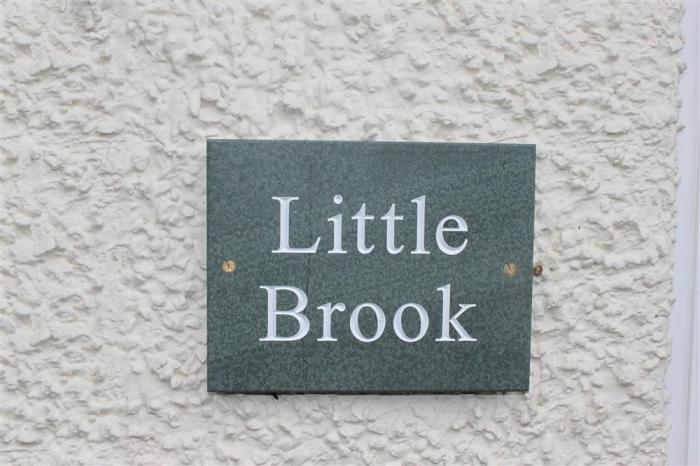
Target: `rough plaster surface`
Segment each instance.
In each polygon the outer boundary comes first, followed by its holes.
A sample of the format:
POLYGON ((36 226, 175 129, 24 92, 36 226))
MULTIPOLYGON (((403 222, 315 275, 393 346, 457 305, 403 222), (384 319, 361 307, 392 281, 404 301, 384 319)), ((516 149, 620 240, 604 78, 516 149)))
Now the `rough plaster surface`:
POLYGON ((665 459, 664 374, 669 355, 667 322, 670 310, 675 177, 681 7, 677 3, 420 3, 281 2, 276 4, 201 1, 6 1, 0 3, 0 463, 400 463, 663 463, 665 459), (537 143, 538 159, 535 257, 544 263, 544 275, 535 280, 531 388, 528 394, 468 396, 297 396, 271 397, 208 395, 205 386, 205 141, 206 137, 423 140, 537 143))

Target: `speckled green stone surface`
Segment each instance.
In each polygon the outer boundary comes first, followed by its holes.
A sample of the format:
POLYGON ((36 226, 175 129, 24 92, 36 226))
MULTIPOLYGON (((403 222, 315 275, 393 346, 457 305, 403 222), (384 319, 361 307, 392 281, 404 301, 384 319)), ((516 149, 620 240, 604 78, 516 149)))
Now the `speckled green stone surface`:
MULTIPOLYGON (((434 393, 527 390, 529 384, 535 161, 535 145, 495 144, 210 140, 207 147, 208 387, 210 391, 245 393, 434 393), (295 286, 307 294, 310 331, 303 339, 290 342, 263 342, 267 328, 267 294, 261 285, 295 286), (386 315, 386 327, 380 339, 370 343, 359 342, 350 332, 350 313, 356 305, 367 302, 377 303, 386 315), (429 313, 428 333, 416 343, 403 342, 395 335, 392 323, 397 307, 409 302, 421 304, 429 313), (438 342, 442 321, 442 295, 436 288, 451 284, 451 315, 457 313, 460 303, 477 305, 458 319, 476 342, 438 342), (452 256, 442 253, 435 241, 435 227, 447 215, 460 215, 468 221, 468 245, 462 253, 452 256), (321 236, 317 254, 271 254, 279 245, 279 204, 272 196, 296 196, 300 199, 291 203, 291 246, 308 247, 321 236), (376 248, 364 256, 356 249, 356 222, 350 220, 364 202, 375 219, 367 222, 367 242, 376 248), (386 222, 379 220, 394 202, 404 220, 397 222, 396 244, 405 246, 402 252, 393 256, 386 251, 386 222), (426 195, 426 246, 430 255, 415 255, 416 206, 410 200, 426 195), (328 302, 346 304, 346 311, 332 314, 334 342, 321 342, 323 315, 317 307, 328 302), (344 255, 328 254, 334 237, 328 217, 342 213, 344 255), (232 258, 237 265, 234 273, 223 273, 222 262, 232 258), (517 273, 511 278, 504 273, 505 263, 516 263, 517 273), (332 203, 335 193, 344 196, 342 205, 332 203)), ((416 311, 406 310, 403 321, 407 335, 418 335, 419 327, 416 311)), ((299 326, 292 317, 278 317, 279 335, 292 335, 299 326)), ((369 336, 377 326, 371 312, 363 312, 358 325, 369 336)), ((295 303, 292 293, 280 293, 279 309, 290 309, 295 303)), ((447 233, 448 243, 458 245, 464 233, 447 233)))

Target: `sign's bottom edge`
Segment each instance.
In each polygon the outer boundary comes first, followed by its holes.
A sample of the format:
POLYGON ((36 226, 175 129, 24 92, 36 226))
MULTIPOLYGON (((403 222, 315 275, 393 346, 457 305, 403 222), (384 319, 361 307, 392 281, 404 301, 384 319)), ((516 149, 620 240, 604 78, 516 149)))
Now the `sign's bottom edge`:
POLYGON ((214 389, 208 388, 207 393, 226 395, 269 395, 273 396, 282 395, 494 395, 514 393, 525 393, 529 392, 529 387, 525 388, 516 388, 485 390, 421 390, 258 390, 214 389))

